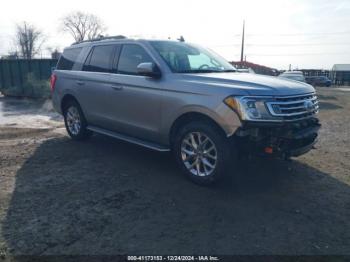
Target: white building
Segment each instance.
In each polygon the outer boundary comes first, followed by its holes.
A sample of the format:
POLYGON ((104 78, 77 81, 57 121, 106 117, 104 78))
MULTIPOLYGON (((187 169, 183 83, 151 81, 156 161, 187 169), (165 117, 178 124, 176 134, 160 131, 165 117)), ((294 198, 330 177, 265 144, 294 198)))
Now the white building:
POLYGON ((350 85, 350 64, 335 64, 332 68, 331 72, 330 73, 330 77, 335 85, 350 85))

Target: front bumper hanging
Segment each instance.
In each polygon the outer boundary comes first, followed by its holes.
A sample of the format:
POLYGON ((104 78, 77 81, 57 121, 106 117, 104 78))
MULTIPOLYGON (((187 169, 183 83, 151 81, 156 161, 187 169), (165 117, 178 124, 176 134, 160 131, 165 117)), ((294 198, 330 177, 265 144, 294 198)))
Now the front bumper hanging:
POLYGON ((306 120, 290 123, 257 123, 247 122, 236 132, 235 136, 238 142, 238 146, 244 151, 255 154, 286 158, 304 154, 312 149, 317 141, 318 131, 321 126, 317 118, 311 118, 306 120))

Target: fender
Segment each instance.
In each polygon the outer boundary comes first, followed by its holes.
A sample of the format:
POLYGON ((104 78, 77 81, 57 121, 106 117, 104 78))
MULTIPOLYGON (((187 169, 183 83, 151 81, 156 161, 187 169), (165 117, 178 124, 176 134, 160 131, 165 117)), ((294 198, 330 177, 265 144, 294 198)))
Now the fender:
POLYGON ((222 128, 226 135, 228 137, 232 136, 235 132, 241 125, 241 121, 235 112, 222 103, 217 107, 215 111, 210 110, 204 106, 196 105, 188 105, 183 107, 179 110, 175 112, 171 117, 167 119, 163 119, 162 131, 160 132, 163 134, 167 134, 162 136, 162 140, 164 144, 169 144, 169 135, 172 127, 176 120, 182 116, 188 113, 198 113, 208 117, 214 121, 218 126, 222 128))

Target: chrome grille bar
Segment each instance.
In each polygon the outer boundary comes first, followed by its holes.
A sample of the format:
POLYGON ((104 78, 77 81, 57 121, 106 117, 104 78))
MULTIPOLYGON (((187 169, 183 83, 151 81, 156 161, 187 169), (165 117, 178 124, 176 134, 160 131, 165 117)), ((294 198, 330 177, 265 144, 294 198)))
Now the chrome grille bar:
POLYGON ((285 121, 293 121, 311 117, 317 113, 319 108, 317 97, 314 93, 310 94, 294 96, 278 97, 272 101, 266 102, 267 107, 272 116, 282 117, 285 121))

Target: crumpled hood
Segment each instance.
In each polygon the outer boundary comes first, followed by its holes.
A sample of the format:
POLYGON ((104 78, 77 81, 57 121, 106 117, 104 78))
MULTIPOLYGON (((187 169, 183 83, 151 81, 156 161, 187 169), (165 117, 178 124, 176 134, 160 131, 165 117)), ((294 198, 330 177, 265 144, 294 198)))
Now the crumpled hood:
POLYGON ((264 95, 274 96, 295 95, 313 92, 315 91, 311 85, 293 80, 277 78, 277 77, 254 74, 231 72, 233 73, 216 73, 194 74, 183 74, 183 81, 189 82, 193 84, 197 83, 203 86, 215 86, 229 89, 229 92, 232 92, 232 95, 251 95, 255 96, 264 95))

